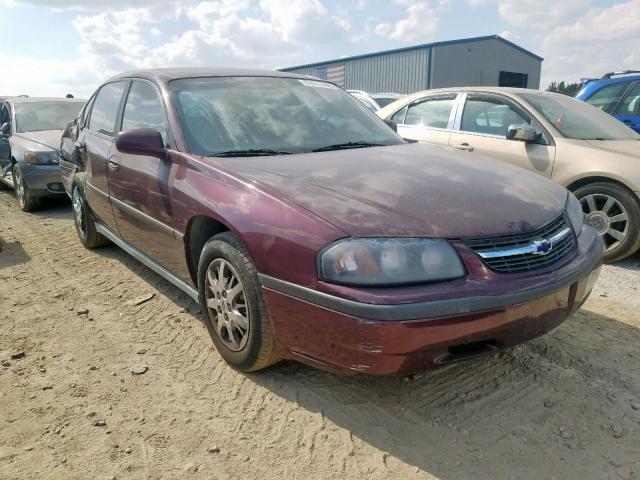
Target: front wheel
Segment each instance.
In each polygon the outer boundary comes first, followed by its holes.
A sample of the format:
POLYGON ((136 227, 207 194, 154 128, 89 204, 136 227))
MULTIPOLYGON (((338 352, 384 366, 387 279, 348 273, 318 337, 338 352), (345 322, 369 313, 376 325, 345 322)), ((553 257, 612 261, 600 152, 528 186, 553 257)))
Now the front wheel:
POLYGON ((216 348, 225 361, 233 367, 246 372, 256 371, 268 367, 279 360, 273 332, 255 268, 242 242, 230 232, 224 232, 213 237, 203 248, 198 267, 198 281, 200 302, 205 319, 205 323, 216 348))
POLYGON ((604 258, 605 262, 614 262, 625 258, 636 252, 640 246, 640 208, 637 200, 631 192, 616 184, 603 182, 591 184, 578 188, 574 193, 580 202, 585 214, 585 222, 594 228, 605 244, 605 253, 604 258))
POLYGON ((37 198, 32 195, 29 190, 22 176, 22 172, 17 164, 13 166, 13 177, 14 189, 21 209, 26 212, 30 212, 36 209, 38 205, 37 198))

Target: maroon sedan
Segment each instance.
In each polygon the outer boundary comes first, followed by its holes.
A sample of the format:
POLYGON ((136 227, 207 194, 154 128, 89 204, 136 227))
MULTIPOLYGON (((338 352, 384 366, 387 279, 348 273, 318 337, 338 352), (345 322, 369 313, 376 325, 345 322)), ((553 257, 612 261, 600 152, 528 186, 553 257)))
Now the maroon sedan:
POLYGON ((603 245, 593 230, 584 224, 580 204, 566 189, 525 170, 438 147, 407 143, 345 91, 328 82, 276 72, 220 69, 144 70, 115 77, 101 86, 63 136, 60 166, 67 192, 71 195, 78 236, 88 249, 113 242, 198 301, 215 345, 226 362, 243 371, 255 371, 286 357, 339 373, 397 373, 445 364, 527 341, 552 329, 574 312, 589 295, 602 261, 603 245))

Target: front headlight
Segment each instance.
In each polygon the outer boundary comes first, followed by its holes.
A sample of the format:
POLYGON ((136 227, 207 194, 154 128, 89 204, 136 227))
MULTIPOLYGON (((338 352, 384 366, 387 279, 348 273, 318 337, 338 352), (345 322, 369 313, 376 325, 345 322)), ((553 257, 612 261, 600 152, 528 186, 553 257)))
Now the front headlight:
POLYGON ((58 164, 59 160, 59 155, 57 151, 28 151, 24 153, 24 160, 27 164, 34 165, 49 165, 58 164))
POLYGON ((566 204, 565 209, 568 217, 574 230, 576 236, 580 235, 584 221, 584 214, 582 208, 582 206, 577 198, 570 192, 568 192, 566 204))
POLYGON ((319 278, 328 282, 342 285, 363 286, 395 286, 447 280, 462 277, 465 273, 461 260, 452 246, 445 239, 387 238, 353 238, 339 241, 320 252, 318 259, 319 278))

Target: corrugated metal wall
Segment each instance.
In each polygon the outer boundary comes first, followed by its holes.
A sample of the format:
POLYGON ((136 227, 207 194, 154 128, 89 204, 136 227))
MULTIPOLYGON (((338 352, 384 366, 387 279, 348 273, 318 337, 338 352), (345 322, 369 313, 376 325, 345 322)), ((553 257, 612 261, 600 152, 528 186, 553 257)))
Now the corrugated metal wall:
POLYGON ((541 61, 498 40, 492 39, 484 39, 477 41, 459 42, 443 45, 427 46, 408 50, 377 54, 363 57, 341 60, 299 68, 288 68, 282 70, 289 72, 315 76, 317 67, 328 67, 343 63, 345 67, 345 89, 363 90, 372 93, 387 92, 410 93, 431 88, 462 86, 497 86, 500 70, 528 74, 528 88, 539 88, 541 65, 541 61), (429 80, 429 62, 431 62, 431 77, 429 80))
MULTIPOLYGON (((345 60, 345 88, 361 90, 372 92, 387 92, 410 93, 427 88, 429 48, 424 48, 383 55, 375 55, 368 57, 345 60)), ((284 69, 288 72, 314 76, 318 67, 329 67, 341 62, 333 62, 309 67, 284 69)))

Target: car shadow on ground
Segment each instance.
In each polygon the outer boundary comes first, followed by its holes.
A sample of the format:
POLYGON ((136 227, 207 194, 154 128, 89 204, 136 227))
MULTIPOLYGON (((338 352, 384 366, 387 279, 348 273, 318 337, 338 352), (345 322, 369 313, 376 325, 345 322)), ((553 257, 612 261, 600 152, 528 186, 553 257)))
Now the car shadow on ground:
POLYGON ((17 242, 6 243, 0 236, 0 270, 9 267, 26 263, 30 261, 30 257, 24 250, 20 242, 16 241, 17 242))
POLYGON ((640 270, 640 251, 633 255, 622 260, 612 264, 614 266, 630 270, 640 270))

